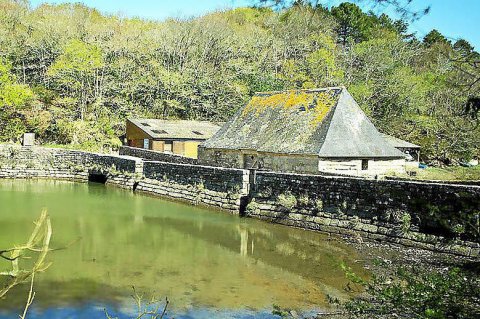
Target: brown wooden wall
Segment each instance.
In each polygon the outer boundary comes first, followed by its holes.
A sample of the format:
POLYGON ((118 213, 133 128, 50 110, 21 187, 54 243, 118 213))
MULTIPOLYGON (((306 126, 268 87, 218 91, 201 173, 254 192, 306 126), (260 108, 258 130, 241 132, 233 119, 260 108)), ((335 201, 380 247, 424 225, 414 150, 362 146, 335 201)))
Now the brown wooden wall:
POLYGON ((152 146, 152 137, 139 128, 134 124, 127 120, 126 125, 126 134, 127 144, 132 147, 144 148, 142 147, 144 146, 143 141, 145 139, 149 139, 150 141, 150 150, 152 146))
MULTIPOLYGON (((144 139, 149 139, 149 149, 154 151, 165 152, 165 140, 155 140, 149 135, 139 128, 134 124, 127 120, 126 125, 126 137, 128 146, 139 148, 143 148, 144 144, 144 139)), ((201 141, 179 140, 173 140, 172 153, 193 158, 197 158, 197 148, 201 141)))

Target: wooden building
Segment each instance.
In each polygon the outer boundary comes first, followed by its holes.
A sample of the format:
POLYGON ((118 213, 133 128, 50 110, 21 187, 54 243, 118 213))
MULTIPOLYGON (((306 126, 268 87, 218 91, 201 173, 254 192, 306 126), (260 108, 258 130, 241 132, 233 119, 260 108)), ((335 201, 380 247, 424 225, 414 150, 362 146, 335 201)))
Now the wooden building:
POLYGON ((387 142, 360 108, 348 91, 343 87, 320 89, 257 93, 246 106, 242 108, 211 138, 203 143, 199 148, 199 163, 206 165, 268 170, 284 172, 313 173, 323 172, 350 175, 383 175, 390 172, 405 173, 405 155, 387 142))
POLYGON ((128 146, 175 154, 193 158, 197 158, 198 151, 197 150, 199 144, 203 142, 217 132, 220 126, 206 121, 174 120, 144 119, 127 119, 126 126, 126 138, 128 146))

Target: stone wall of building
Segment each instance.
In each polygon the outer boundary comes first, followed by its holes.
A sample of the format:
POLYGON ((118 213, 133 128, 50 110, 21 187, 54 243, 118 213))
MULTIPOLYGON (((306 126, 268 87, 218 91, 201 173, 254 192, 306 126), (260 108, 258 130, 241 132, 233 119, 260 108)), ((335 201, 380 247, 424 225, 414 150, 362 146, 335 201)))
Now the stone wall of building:
POLYGON ((350 159, 346 158, 332 159, 324 159, 314 155, 286 154, 277 154, 238 150, 212 149, 199 147, 199 163, 203 165, 225 167, 262 169, 277 172, 290 172, 310 174, 321 174, 359 176, 383 176, 389 173, 405 173, 405 159, 367 159, 367 170, 362 170, 362 159, 350 159))
POLYGON ((236 150, 210 149, 199 147, 199 163, 203 165, 240 168, 252 168, 283 172, 296 172, 309 173, 313 174, 318 173, 318 157, 305 155, 263 153, 259 152, 236 150))
POLYGON ((125 146, 121 146, 119 150, 119 154, 122 155, 131 156, 141 158, 146 160, 176 163, 189 164, 197 164, 197 159, 192 158, 179 155, 166 153, 138 148, 125 146))
POLYGON ((205 148, 199 145, 198 152, 198 160, 199 164, 207 166, 215 166, 222 167, 237 168, 241 169, 244 167, 243 162, 243 156, 239 151, 220 150, 205 148))
POLYGON ((337 174, 339 175, 362 176, 383 176, 389 173, 405 173, 406 165, 405 159, 368 159, 366 169, 362 169, 362 159, 320 159, 318 162, 318 171, 325 173, 337 174))
POLYGON ((237 214, 241 205, 242 198, 248 194, 249 184, 249 172, 245 170, 182 164, 178 164, 161 162, 145 162, 143 172, 144 178, 139 183, 136 190, 183 200, 195 204, 202 204, 216 207, 224 209, 237 214))

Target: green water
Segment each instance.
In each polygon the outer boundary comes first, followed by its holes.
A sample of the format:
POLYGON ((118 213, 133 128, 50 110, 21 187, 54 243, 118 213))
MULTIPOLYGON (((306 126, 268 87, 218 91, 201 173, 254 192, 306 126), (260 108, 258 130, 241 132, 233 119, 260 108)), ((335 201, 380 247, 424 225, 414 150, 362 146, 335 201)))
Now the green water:
MULTIPOLYGON (((127 303, 133 285, 141 292, 171 299, 171 308, 180 311, 191 309, 247 309, 251 311, 270 309, 273 304, 300 309, 315 309, 327 307, 326 294, 342 296, 346 278, 338 266, 343 260, 351 266, 361 257, 350 247, 325 235, 230 215, 226 213, 145 196, 103 185, 48 181, 18 181, 0 180, 0 249, 25 242, 33 228, 33 222, 46 207, 52 220, 53 232, 52 247, 69 247, 50 253, 49 258, 53 263, 49 270, 37 276, 35 307, 42 309, 75 307, 86 304, 107 305, 127 303)), ((13 290, 0 305, 0 309, 20 309, 26 298, 26 287, 20 287, 13 290)), ((0 260, 0 270, 5 269, 9 264, 0 260)))

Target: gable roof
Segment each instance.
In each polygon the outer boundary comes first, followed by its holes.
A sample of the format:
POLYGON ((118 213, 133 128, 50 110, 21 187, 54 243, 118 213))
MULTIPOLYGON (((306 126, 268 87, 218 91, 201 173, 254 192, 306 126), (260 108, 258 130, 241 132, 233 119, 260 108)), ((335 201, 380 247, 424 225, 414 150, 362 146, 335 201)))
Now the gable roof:
POLYGON ((422 148, 420 146, 406 141, 393 136, 387 134, 381 133, 385 140, 391 145, 396 148, 414 148, 418 149, 422 148))
POLYGON ((204 121, 182 120, 171 120, 149 119, 127 119, 132 123, 154 139, 182 139, 205 140, 213 136, 221 127, 211 122, 204 121))
POLYGON ((403 158, 404 154, 387 143, 363 112, 345 88, 340 87, 331 88, 257 93, 246 106, 242 108, 211 138, 202 144, 205 148, 254 150, 260 152, 315 155, 326 158, 379 158, 383 157, 396 158, 403 158))

